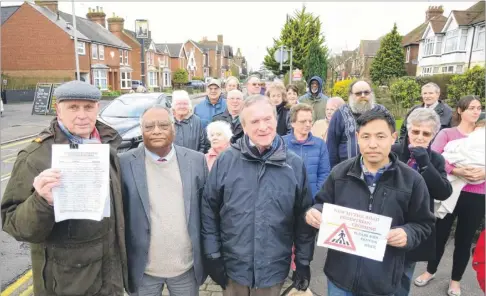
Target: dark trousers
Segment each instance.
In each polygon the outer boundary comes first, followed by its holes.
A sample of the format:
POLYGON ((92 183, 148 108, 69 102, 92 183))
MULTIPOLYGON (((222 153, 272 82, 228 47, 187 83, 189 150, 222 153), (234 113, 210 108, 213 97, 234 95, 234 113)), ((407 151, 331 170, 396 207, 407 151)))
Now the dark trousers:
POLYGON ((442 219, 437 219, 436 226, 436 259, 428 262, 427 271, 431 274, 435 274, 445 249, 445 246, 450 235, 452 225, 457 216, 457 224, 455 232, 454 241, 455 246, 453 256, 453 264, 451 280, 456 281, 460 281, 469 261, 471 245, 476 231, 485 215, 485 196, 482 194, 476 194, 462 191, 455 208, 452 214, 448 214, 442 219))
POLYGON ((223 296, 279 296, 283 285, 283 283, 278 284, 268 288, 263 288, 255 289, 251 288, 241 285, 230 279, 229 278, 227 286, 225 290, 223 290, 223 296))

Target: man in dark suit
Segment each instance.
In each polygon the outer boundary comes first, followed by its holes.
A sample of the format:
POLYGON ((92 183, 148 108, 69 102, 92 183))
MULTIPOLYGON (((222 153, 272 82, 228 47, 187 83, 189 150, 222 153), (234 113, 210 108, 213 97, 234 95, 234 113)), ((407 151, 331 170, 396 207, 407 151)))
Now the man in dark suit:
POLYGON ((203 270, 200 235, 200 195, 205 184, 208 173, 206 161, 203 154, 173 144, 175 132, 174 119, 169 108, 157 105, 149 108, 142 114, 140 122, 143 135, 143 145, 120 156, 122 176, 122 190, 124 201, 128 262, 129 292, 137 296, 160 296, 166 284, 172 296, 198 296, 199 286, 204 283, 206 276, 203 270))

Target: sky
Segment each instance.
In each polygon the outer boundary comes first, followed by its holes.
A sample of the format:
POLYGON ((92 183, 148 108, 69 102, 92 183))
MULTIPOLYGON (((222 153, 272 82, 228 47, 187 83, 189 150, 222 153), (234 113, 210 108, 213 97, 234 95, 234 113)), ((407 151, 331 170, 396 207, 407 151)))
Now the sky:
MULTIPOLYGON (((278 38, 286 19, 287 13, 291 15, 305 4, 308 11, 319 17, 322 23, 321 31, 325 37, 326 43, 331 52, 336 54, 344 50, 352 50, 358 47, 360 40, 376 39, 392 30, 393 24, 397 23, 399 33, 406 34, 425 21, 425 12, 429 6, 443 5, 445 17, 449 16, 451 10, 465 10, 476 2, 431 2, 427 1, 407 2, 263 2, 118 2, 85 2, 75 1, 76 16, 85 17, 89 8, 101 7, 108 17, 115 15, 125 18, 125 28, 133 30, 136 19, 148 19, 153 41, 157 43, 178 43, 192 39, 199 42, 205 35, 209 40, 216 40, 218 34, 223 35, 225 44, 233 47, 234 54, 239 47, 253 70, 259 69, 266 54, 266 48, 273 45, 273 38, 278 38)), ((72 5, 70 1, 59 1, 59 9, 68 13, 72 13, 72 5)), ((17 1, 2 1, 2 6, 22 4, 17 1)))

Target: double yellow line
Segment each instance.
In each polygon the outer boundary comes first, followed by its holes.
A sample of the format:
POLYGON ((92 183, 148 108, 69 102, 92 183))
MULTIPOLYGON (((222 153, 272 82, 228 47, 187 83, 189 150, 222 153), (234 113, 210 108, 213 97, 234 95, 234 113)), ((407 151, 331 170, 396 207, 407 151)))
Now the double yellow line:
POLYGON ((33 295, 33 287, 31 283, 29 286, 28 284, 29 281, 32 277, 32 270, 29 270, 22 276, 13 283, 6 288, 3 292, 1 292, 0 296, 9 296, 13 295, 26 296, 33 295), (27 285, 27 288, 23 291, 19 293, 18 289, 22 288, 23 285, 27 285))

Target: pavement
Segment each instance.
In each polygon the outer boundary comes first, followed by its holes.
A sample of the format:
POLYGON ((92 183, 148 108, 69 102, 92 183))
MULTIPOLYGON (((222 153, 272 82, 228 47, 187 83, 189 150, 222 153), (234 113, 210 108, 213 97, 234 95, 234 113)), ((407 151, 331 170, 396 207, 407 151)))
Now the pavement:
MULTIPOLYGON (((4 116, 0 119, 1 165, 1 196, 2 196, 8 181, 18 151, 30 143, 31 139, 3 144, 7 141, 36 134, 46 127, 53 117, 40 115, 31 115, 31 103, 25 104, 10 104, 4 105, 5 109, 4 116)), ((21 243, 16 241, 4 232, 0 232, 0 281, 1 296, 18 295, 19 290, 25 291, 30 286, 31 276, 28 272, 31 267, 29 245, 25 243, 21 243), (17 293, 6 293, 14 288, 17 293)), ((425 287, 419 288, 413 286, 410 295, 415 296, 446 295, 452 263, 453 243, 452 238, 448 244, 443 258, 435 279, 425 287)), ((320 296, 327 295, 327 284, 323 269, 327 252, 325 248, 316 246, 314 257, 311 266, 312 277, 310 287, 313 295, 320 296)), ((463 296, 473 296, 484 295, 478 285, 470 261, 461 283, 463 296)), ((209 279, 200 289, 200 296, 222 296, 221 289, 209 279)), ((425 269, 425 263, 418 263, 414 277, 422 273, 425 269)), ((203 98, 193 99, 194 106, 203 98)), ((110 101, 101 101, 102 107, 110 101)), ((31 295, 28 290, 23 295, 31 295)), ((291 284, 288 280, 285 287, 291 284)))

